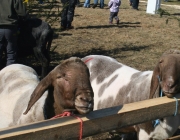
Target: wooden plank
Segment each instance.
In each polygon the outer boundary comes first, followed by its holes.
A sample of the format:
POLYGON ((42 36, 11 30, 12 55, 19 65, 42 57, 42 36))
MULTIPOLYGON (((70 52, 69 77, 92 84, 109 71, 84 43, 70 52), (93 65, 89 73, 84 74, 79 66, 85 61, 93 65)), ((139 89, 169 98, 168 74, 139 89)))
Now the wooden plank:
MULTIPOLYGON (((91 136, 100 133, 127 126, 136 124, 155 119, 173 115, 176 107, 176 100, 165 97, 161 97, 163 98, 158 98, 124 105, 111 108, 104 109, 92 112, 80 118, 83 120, 83 137, 91 136)), ((62 118, 44 121, 26 125, 2 130, 0 132, 0 139, 11 140, 18 140, 22 139, 31 140, 37 140, 41 139, 46 140, 58 139, 62 140, 77 139, 79 136, 79 130, 80 124, 78 120, 72 117, 66 117, 62 118)), ((178 106, 178 113, 180 113, 180 109, 178 106)), ((178 102, 180 100, 178 97, 178 102)))
POLYGON ((168 139, 169 140, 180 140, 180 135, 176 136, 175 136, 168 139))

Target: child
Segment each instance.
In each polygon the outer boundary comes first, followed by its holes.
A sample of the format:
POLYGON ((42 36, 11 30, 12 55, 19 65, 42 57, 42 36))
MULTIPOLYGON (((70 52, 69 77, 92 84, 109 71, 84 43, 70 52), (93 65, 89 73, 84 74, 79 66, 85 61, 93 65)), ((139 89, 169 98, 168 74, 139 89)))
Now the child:
POLYGON ((108 4, 108 5, 110 9, 110 13, 109 24, 112 24, 113 20, 114 17, 116 21, 116 24, 119 24, 118 11, 119 13, 119 7, 121 4, 121 0, 110 0, 108 4))

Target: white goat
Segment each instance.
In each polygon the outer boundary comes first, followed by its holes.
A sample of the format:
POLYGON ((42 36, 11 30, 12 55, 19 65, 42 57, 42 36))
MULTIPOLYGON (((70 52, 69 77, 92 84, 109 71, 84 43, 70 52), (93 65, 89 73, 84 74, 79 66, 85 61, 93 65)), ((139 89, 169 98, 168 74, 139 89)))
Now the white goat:
MULTIPOLYGON (((82 59, 88 67, 90 71, 90 78, 94 93, 94 110, 130 103, 139 101, 151 98, 159 97, 158 87, 161 88, 165 95, 172 97, 176 93, 180 92, 180 83, 178 79, 180 79, 180 74, 179 72, 180 68, 180 64, 179 62, 180 58, 180 54, 164 54, 160 59, 154 71, 146 71, 142 72, 135 69, 127 66, 120 63, 114 59, 106 56, 98 55, 93 55, 87 56, 82 59), (157 76, 159 76, 161 81, 159 87, 159 84, 157 76)), ((159 124, 154 127, 154 125, 151 121, 146 123, 141 124, 134 126, 138 136, 139 140, 145 140, 156 139, 160 140, 169 138, 174 134, 180 124, 180 115, 175 116, 167 117, 160 120, 159 124)))
POLYGON ((47 95, 47 90, 43 95, 29 112, 27 115, 23 115, 23 112, 28 103, 28 102, 33 91, 36 87, 39 82, 38 76, 36 72, 31 68, 23 65, 18 64, 14 64, 9 66, 8 66, 1 70, 0 73, 0 124, 0 128, 3 128, 20 124, 28 123, 44 119, 43 111, 44 101, 46 99, 47 95))
POLYGON ((83 114, 90 112, 93 108, 93 93, 89 78, 89 72, 87 66, 78 58, 74 57, 64 61, 59 65, 54 68, 46 77, 39 82, 38 76, 36 72, 32 68, 22 65, 18 64, 14 64, 6 67, 0 71, 0 128, 4 128, 6 127, 38 121, 51 118, 56 115, 63 113, 63 111, 73 111, 78 113, 83 114), (49 88, 49 92, 45 91, 49 88), (26 112, 23 114, 24 110, 26 112))

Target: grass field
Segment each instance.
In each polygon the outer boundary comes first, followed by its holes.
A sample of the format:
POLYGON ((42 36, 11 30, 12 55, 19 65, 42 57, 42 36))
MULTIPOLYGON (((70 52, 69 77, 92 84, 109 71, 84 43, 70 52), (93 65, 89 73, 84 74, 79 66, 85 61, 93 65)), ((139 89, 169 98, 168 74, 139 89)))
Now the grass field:
MULTIPOLYGON (((124 0, 126 1, 122 1, 119 14, 120 21, 119 25, 114 24, 110 26, 108 22, 109 16, 109 10, 106 5, 104 9, 96 8, 89 8, 77 7, 75 10, 75 15, 73 23, 75 29, 61 32, 58 32, 60 25, 59 21, 52 26, 57 31, 52 46, 56 48, 52 53, 51 51, 52 61, 51 65, 59 63, 62 60, 74 56, 83 57, 90 54, 96 54, 107 55, 112 57, 125 64, 140 70, 152 70, 157 62, 158 59, 163 52, 171 48, 175 49, 179 49, 180 45, 180 31, 179 22, 175 19, 170 19, 167 25, 166 20, 169 16, 166 15, 160 18, 159 14, 154 15, 146 14, 146 8, 147 6, 145 2, 140 2, 139 10, 133 10, 129 5, 128 0, 124 0)), ((160 7, 172 14, 174 16, 180 18, 180 14, 179 9, 174 9, 170 7, 164 6, 160 7)), ((105 5, 109 1, 105 0, 105 5)))

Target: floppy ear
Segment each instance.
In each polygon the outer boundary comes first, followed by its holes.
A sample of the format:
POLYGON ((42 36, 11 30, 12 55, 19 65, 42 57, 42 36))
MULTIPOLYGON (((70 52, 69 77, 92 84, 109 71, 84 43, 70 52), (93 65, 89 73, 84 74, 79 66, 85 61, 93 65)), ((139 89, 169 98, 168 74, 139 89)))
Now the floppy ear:
POLYGON ((160 74, 159 63, 161 63, 161 60, 156 66, 153 72, 152 79, 151 80, 150 93, 149 99, 152 99, 157 89, 159 84, 159 80, 158 77, 160 74))
POLYGON ((51 87, 52 81, 52 72, 50 72, 45 78, 41 80, 33 92, 31 96, 30 100, 28 104, 28 106, 25 112, 23 113, 24 115, 28 113, 28 112, 31 108, 36 102, 44 93, 49 87, 50 85, 51 87))

